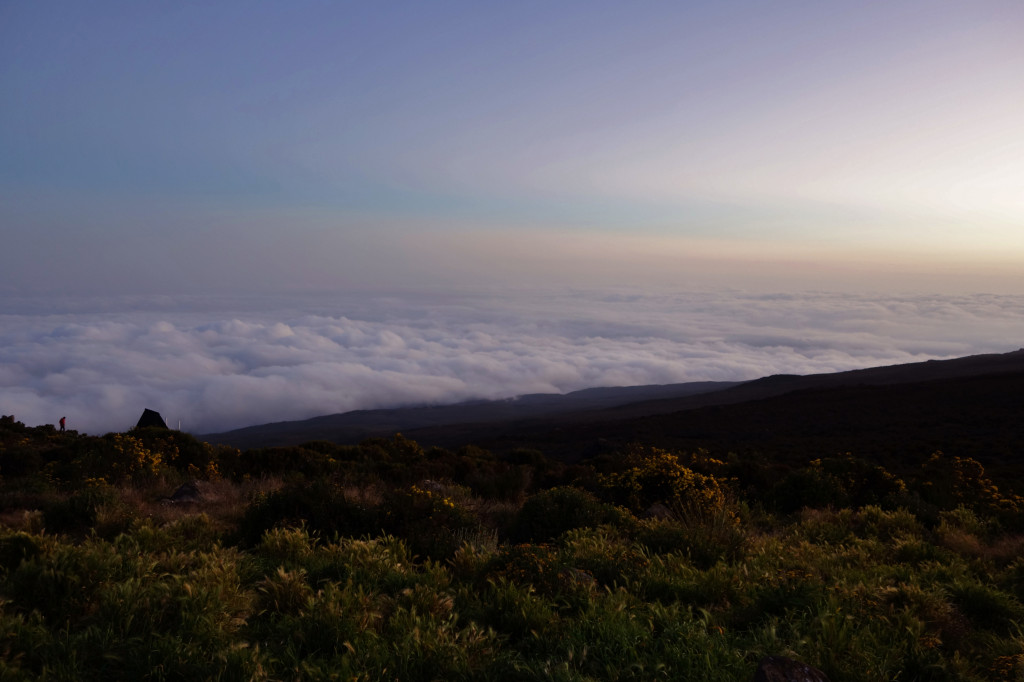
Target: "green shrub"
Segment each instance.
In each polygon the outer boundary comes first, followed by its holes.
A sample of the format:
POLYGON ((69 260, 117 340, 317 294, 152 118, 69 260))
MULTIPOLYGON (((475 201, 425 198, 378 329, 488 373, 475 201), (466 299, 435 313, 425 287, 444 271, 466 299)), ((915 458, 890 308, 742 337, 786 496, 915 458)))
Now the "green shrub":
POLYGON ((35 558, 41 553, 40 542, 39 538, 24 532, 16 532, 0 536, 0 568, 7 572, 16 569, 23 561, 35 558))
POLYGON ((453 577, 461 581, 472 584, 478 582, 486 571, 497 551, 496 547, 484 546, 478 543, 464 542, 456 551, 448 562, 453 577))
POLYGON ((47 461, 41 449, 29 443, 23 445, 14 445, 0 449, 0 470, 6 478, 21 478, 36 474, 42 471, 47 461))
POLYGON ((1004 571, 1000 581, 1001 586, 1008 591, 1016 596, 1018 600, 1024 603, 1024 556, 1019 556, 1008 565, 1004 571))
POLYGON ((248 615, 251 603, 238 582, 237 555, 228 550, 200 553, 149 554, 128 534, 111 543, 94 537, 76 544, 58 541, 50 543, 39 556, 23 561, 0 585, 7 602, 0 611, 0 619, 13 613, 0 632, 0 649, 33 679, 151 679, 155 670, 166 679, 251 679, 258 667, 253 651, 237 647, 239 626, 248 615))
POLYGON ((637 545, 627 538, 607 527, 602 527, 595 529, 578 529, 564 533, 561 539, 563 561, 571 568, 567 571, 562 571, 563 578, 573 578, 581 584, 594 583, 607 587, 618 585, 625 585, 635 580, 646 571, 649 561, 645 548, 637 545))
MULTIPOLYGON (((635 446, 627 453, 620 472, 599 476, 598 480, 606 497, 615 503, 625 505, 635 513, 643 512, 656 503, 677 510, 687 509, 690 514, 713 514, 727 505, 724 486, 715 476, 699 473, 686 466, 682 455, 658 448, 635 446)), ((689 458, 706 464, 707 457, 694 455, 689 458)))
POLYGON ((510 538, 517 542, 544 542, 557 537, 567 531, 579 528, 593 528, 603 524, 628 524, 630 519, 628 514, 610 505, 598 501, 592 494, 573 487, 556 487, 532 495, 524 502, 509 531, 510 538))
POLYGON ((992 586, 973 581, 959 581, 950 587, 950 596, 957 608, 975 623, 982 627, 999 631, 1004 633, 1009 631, 1015 621, 1018 622, 1024 619, 1024 607, 1015 597, 992 586))
POLYGON ((558 592, 560 584, 560 573, 565 566, 555 548, 547 545, 521 544, 504 546, 488 562, 485 569, 485 574, 489 580, 505 581, 519 585, 532 586, 540 593, 550 596, 558 592))
POLYGON ((963 506, 959 506, 954 509, 938 513, 939 525, 936 531, 939 535, 953 531, 962 531, 980 538, 989 537, 996 529, 994 519, 981 517, 971 509, 963 506))
POLYGON ((681 514, 662 519, 652 518, 641 521, 637 531, 637 540, 654 553, 680 553, 686 555, 699 568, 708 568, 719 561, 735 561, 743 555, 747 542, 747 535, 730 509, 722 508, 710 514, 681 514))
POLYGON ((310 535, 304 527, 298 528, 275 528, 267 530, 263 535, 259 544, 255 550, 257 555, 266 559, 274 566, 293 569, 302 567, 315 553, 318 542, 318 538, 314 535, 310 535))
POLYGON ((983 465, 975 459, 960 457, 947 458, 940 452, 935 452, 922 467, 920 491, 927 501, 945 509, 961 506, 1004 518, 1018 528, 1024 519, 1024 498, 1003 492, 990 478, 986 477, 983 465))
POLYGON ((338 471, 340 465, 328 453, 299 446, 251 449, 243 452, 228 450, 218 450, 217 463, 219 472, 237 481, 247 477, 282 476, 297 479, 307 478, 312 479, 326 477, 338 471))
POLYGON ((105 505, 111 505, 119 502, 118 495, 114 489, 104 484, 94 484, 79 490, 65 497, 53 497, 42 506, 46 530, 52 533, 82 533, 96 526, 100 508, 105 505))
POLYGON ((290 571, 281 565, 274 574, 263 579, 255 586, 259 595, 256 606, 262 611, 271 614, 273 618, 278 619, 287 616, 304 614, 312 605, 314 600, 314 591, 307 581, 304 569, 295 569, 290 571))
POLYGON ((224 531, 219 524, 206 513, 197 513, 180 517, 165 523, 160 523, 153 518, 136 519, 126 535, 113 539, 117 542, 131 542, 131 548, 125 551, 156 553, 187 552, 194 551, 199 552, 219 550, 224 531))
POLYGON ((417 485, 390 491, 382 502, 383 524, 388 532, 405 539, 416 554, 434 559, 449 559, 461 545, 466 537, 481 529, 481 524, 477 515, 464 505, 465 490, 457 486, 444 486, 436 483, 433 487, 421 487, 417 485))
POLYGON ((93 610, 97 591, 110 581, 120 581, 132 572, 134 563, 125 559, 112 545, 97 539, 91 539, 77 545, 58 544, 46 552, 21 562, 10 574, 7 594, 16 608, 26 613, 36 609, 50 623, 72 622, 93 610))
POLYGON ((496 500, 513 501, 520 499, 532 481, 532 469, 526 466, 512 466, 502 463, 497 463, 486 469, 479 469, 467 475, 465 479, 466 484, 472 488, 473 492, 483 498, 496 500))
POLYGON ((829 508, 819 509, 805 507, 799 515, 799 524, 793 529, 798 536, 812 541, 836 544, 847 542, 854 538, 872 539, 887 542, 900 538, 909 538, 925 534, 925 528, 911 512, 901 509, 887 511, 871 504, 859 509, 846 508, 836 509, 829 508))
POLYGON ((824 596, 824 587, 816 576, 801 569, 790 569, 777 572, 773 575, 763 577, 754 588, 754 602, 750 610, 756 620, 761 621, 773 616, 785 616, 794 612, 812 613, 816 605, 824 596))
POLYGON ((849 501, 849 495, 840 478, 823 470, 821 466, 814 465, 792 471, 783 478, 770 492, 767 499, 770 504, 781 512, 790 513, 805 508, 843 507, 849 501))
POLYGON ((128 433, 151 452, 159 453, 162 462, 190 478, 215 478, 219 477, 218 462, 218 449, 211 445, 201 441, 186 432, 158 427, 134 428, 128 433))
POLYGON ((278 527, 292 527, 301 525, 325 537, 337 535, 356 537, 380 532, 381 526, 378 510, 347 499, 342 489, 324 479, 308 484, 293 484, 274 492, 260 495, 248 505, 238 525, 237 538, 244 545, 255 545, 266 531, 278 527))
POLYGON ((422 582, 441 586, 446 584, 447 575, 432 563, 416 564, 408 546, 403 539, 385 535, 369 539, 340 538, 333 542, 320 545, 302 565, 308 572, 310 580, 318 584, 326 582, 351 583, 360 589, 392 595, 422 582))
POLYGON ((667 556, 652 558, 652 563, 654 576, 661 576, 662 584, 648 580, 644 589, 657 588, 652 593, 658 600, 670 602, 676 601, 696 607, 721 609, 733 604, 741 604, 748 599, 744 592, 744 587, 728 567, 720 563, 715 565, 704 571, 694 570, 685 561, 670 569, 664 565, 679 557, 667 556))
POLYGON ((537 648, 546 648, 545 640, 556 634, 560 619, 557 612, 549 601, 537 595, 530 584, 518 583, 502 576, 488 582, 480 592, 469 596, 463 594, 457 604, 459 611, 472 621, 493 629, 500 635, 508 638, 510 642, 526 651, 537 648))
POLYGON ((916 565, 925 562, 940 560, 944 554, 943 550, 933 543, 917 537, 908 537, 897 540, 893 546, 893 559, 899 563, 916 565))

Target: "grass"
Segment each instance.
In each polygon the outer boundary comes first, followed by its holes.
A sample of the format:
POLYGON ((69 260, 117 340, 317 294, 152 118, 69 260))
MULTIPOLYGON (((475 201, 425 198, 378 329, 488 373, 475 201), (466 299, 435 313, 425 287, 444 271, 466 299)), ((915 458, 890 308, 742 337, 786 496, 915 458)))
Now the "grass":
MULTIPOLYGON (((429 457, 408 441, 376 442, 371 449, 388 454, 389 479, 354 447, 333 459, 328 443, 316 445, 315 476, 282 472, 254 478, 240 453, 230 455, 242 475, 200 480, 201 502, 171 505, 164 501, 186 474, 167 467, 116 484, 97 480, 3 480, 0 496, 0 680, 282 680, 305 679, 390 680, 749 680, 762 655, 795 657, 823 670, 835 682, 909 680, 1024 681, 1024 538, 1005 506, 993 507, 990 485, 973 507, 958 496, 949 504, 909 508, 874 504, 781 511, 745 494, 720 461, 665 453, 639 460, 644 476, 590 477, 590 491, 557 482, 514 498, 482 484, 477 463, 499 472, 502 465, 473 451, 467 461, 434 452, 429 457), (641 518, 653 495, 651 461, 682 483, 666 488, 668 514, 641 518), (475 472, 476 488, 434 475, 429 464, 475 472), (694 481, 713 493, 702 507, 677 498, 694 481), (431 475, 410 483, 402 457, 431 475), (700 466, 715 483, 680 470, 700 466)), ((191 445, 189 463, 203 460, 203 449, 191 445)))
POLYGON ((928 530, 902 513, 868 509, 799 515, 765 533, 744 528, 743 550, 708 566, 692 561, 686 553, 651 549, 637 532, 611 525, 570 530, 545 544, 463 543, 451 558, 437 562, 416 557, 405 539, 393 536, 323 537, 301 526, 269 529, 252 548, 225 545, 227 522, 201 511, 135 518, 130 528, 112 537, 60 535, 15 528, 0 529, 0 648, 4 679, 323 679, 387 679, 746 680, 762 654, 790 655, 823 669, 833 680, 1020 680, 1024 650, 1021 559, 1009 561, 1001 548, 1020 539, 996 534, 980 544, 947 546, 945 527, 928 530), (910 540, 936 548, 941 560, 904 561, 904 549, 910 540), (841 535, 827 526, 841 523, 855 530, 841 535))

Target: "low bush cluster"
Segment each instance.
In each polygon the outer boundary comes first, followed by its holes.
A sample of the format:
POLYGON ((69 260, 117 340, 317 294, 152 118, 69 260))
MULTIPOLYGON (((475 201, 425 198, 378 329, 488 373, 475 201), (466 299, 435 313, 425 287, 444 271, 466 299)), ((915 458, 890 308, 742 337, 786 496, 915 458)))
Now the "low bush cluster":
POLYGON ((760 656, 784 654, 823 669, 834 682, 906 680, 1024 681, 1024 535, 1019 535, 1014 496, 1001 490, 970 462, 929 459, 915 476, 895 477, 883 468, 844 455, 774 475, 736 459, 637 447, 571 486, 544 455, 527 450, 504 462, 481 451, 426 451, 401 436, 350 448, 317 442, 286 452, 264 477, 252 466, 270 453, 217 450, 175 434, 132 433, 98 439, 27 429, 13 421, 0 423, 0 463, 14 452, 39 456, 0 484, 0 680, 72 679, 631 680, 749 680, 760 656), (178 503, 168 493, 182 481, 195 479, 200 499, 178 503), (755 479, 768 486, 762 498, 750 494, 755 479), (115 460, 103 465, 93 458, 101 451, 115 460), (485 471, 504 479, 487 486, 485 471), (817 500, 823 486, 833 501, 817 500))

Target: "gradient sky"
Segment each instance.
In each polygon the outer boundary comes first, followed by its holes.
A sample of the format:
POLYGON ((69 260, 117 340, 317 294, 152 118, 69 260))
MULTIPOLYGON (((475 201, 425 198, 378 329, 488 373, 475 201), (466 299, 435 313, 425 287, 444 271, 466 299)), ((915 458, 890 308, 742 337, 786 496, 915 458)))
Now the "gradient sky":
POLYGON ((306 2, 42 2, 0 2, 0 294, 280 292, 551 284, 905 290, 1024 292, 1024 3, 1014 0, 851 2, 306 2))

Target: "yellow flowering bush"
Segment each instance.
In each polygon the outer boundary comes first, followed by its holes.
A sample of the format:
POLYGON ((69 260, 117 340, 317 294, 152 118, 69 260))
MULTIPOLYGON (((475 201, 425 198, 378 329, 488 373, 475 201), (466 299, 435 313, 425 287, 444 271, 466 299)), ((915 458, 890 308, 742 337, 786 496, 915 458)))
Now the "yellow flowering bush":
POLYGON ((977 511, 984 511, 1011 516, 1018 516, 1024 509, 1024 499, 1017 495, 1003 493, 991 479, 985 476, 985 470, 982 464, 973 458, 958 457, 946 458, 942 452, 935 452, 922 467, 925 480, 922 487, 926 496, 934 503, 944 506, 962 505, 977 511))
POLYGON ((657 502, 676 510, 686 510, 690 513, 713 513, 725 508, 726 496, 722 484, 715 476, 698 473, 683 464, 683 459, 679 454, 655 447, 642 447, 636 446, 626 455, 624 471, 600 476, 599 481, 607 493, 618 503, 623 504, 636 511, 644 511, 657 502))
POLYGON ((480 528, 479 517, 447 494, 446 487, 439 484, 432 486, 414 484, 406 488, 393 490, 385 498, 383 506, 385 527, 390 532, 408 538, 413 549, 419 554, 434 558, 449 557, 461 546, 461 537, 465 531, 480 528))
POLYGON ((117 478, 130 478, 140 475, 144 476, 156 474, 162 462, 162 456, 160 452, 147 449, 139 439, 127 434, 113 434, 113 448, 115 457, 111 464, 112 470, 117 478))

